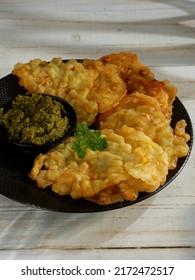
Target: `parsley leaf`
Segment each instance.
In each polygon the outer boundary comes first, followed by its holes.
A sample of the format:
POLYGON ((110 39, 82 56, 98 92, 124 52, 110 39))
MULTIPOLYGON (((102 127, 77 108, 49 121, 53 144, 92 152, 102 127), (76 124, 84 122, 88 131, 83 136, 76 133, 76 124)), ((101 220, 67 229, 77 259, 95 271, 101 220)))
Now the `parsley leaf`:
POLYGON ((77 138, 74 143, 73 141, 72 148, 77 154, 80 158, 83 158, 86 154, 86 152, 88 148, 94 151, 99 150, 101 151, 105 149, 107 146, 108 145, 107 140, 105 137, 102 137, 101 132, 100 130, 93 130, 89 129, 87 125, 85 123, 82 123, 78 124, 76 132, 75 131, 74 136, 77 138))

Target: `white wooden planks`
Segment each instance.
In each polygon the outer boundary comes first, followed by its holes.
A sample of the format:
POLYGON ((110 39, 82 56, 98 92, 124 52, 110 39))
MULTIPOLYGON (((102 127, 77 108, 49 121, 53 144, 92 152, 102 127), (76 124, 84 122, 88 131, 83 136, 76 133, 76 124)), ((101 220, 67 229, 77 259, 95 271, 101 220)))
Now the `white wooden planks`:
MULTIPOLYGON (((194 27, 195 1, 136 1, 121 0, 99 1, 73 0, 69 1, 57 0, 30 1, 26 0, 14 1, 0 1, 0 78, 10 73, 15 63, 28 61, 36 57, 47 60, 55 56, 60 56, 64 58, 96 58, 111 52, 126 50, 137 52, 144 64, 150 66, 158 79, 168 79, 179 88, 178 96, 187 108, 194 126, 195 116, 195 32, 194 27)), ((87 214, 73 214, 49 212, 28 207, 0 196, 0 259, 7 259, 118 259, 195 259, 195 195, 194 191, 195 179, 195 158, 193 149, 190 159, 181 174, 165 189, 153 197, 138 204, 125 208, 107 212, 87 214)))

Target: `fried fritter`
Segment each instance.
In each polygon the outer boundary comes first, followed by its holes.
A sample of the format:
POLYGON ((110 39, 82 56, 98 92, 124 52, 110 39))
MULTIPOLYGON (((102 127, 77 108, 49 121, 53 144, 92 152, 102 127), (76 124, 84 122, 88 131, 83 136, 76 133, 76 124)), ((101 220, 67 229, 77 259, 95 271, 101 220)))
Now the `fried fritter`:
POLYGON ((101 204, 108 204, 116 202, 116 195, 111 195, 106 201, 96 197, 102 196, 102 191, 106 190, 113 187, 118 189, 117 197, 121 197, 122 200, 128 199, 132 200, 137 198, 139 191, 152 192, 165 182, 168 171, 168 159, 167 154, 160 146, 156 144, 147 136, 143 132, 123 126, 117 135, 113 130, 107 129, 102 130, 102 135, 108 139, 108 147, 103 151, 93 151, 88 149, 87 153, 84 158, 79 158, 71 148, 72 143, 75 140, 73 136, 63 142, 64 143, 53 149, 44 155, 39 155, 36 159, 33 167, 29 176, 32 180, 36 180, 39 187, 44 188, 51 185, 53 191, 61 195, 70 194, 73 199, 82 198, 93 200, 96 199, 101 204))
POLYGON ((130 75, 134 73, 141 74, 148 79, 154 79, 154 75, 149 68, 144 65, 140 60, 136 54, 132 52, 121 52, 117 53, 112 53, 104 56, 99 59, 105 63, 109 63, 117 65, 119 69, 120 73, 122 77, 125 82, 128 80, 129 80, 130 75))
POLYGON ((161 110, 159 102, 156 99, 141 93, 134 93, 124 97, 116 108, 110 112, 106 112, 105 114, 99 114, 97 121, 99 121, 99 129, 107 128, 111 128, 117 133, 121 128, 124 124, 137 130, 141 130, 153 140, 154 140, 157 129, 167 124, 168 122, 161 110))
POLYGON ((122 98, 126 95, 126 86, 124 82, 120 76, 119 73, 118 67, 114 64, 104 63, 100 60, 89 60, 85 59, 83 62, 84 67, 88 69, 93 69, 97 70, 98 74, 98 77, 96 81, 96 85, 92 88, 91 94, 97 99, 98 107, 98 111, 99 113, 103 113, 117 106, 122 98))
POLYGON ((172 112, 172 104, 175 98, 177 92, 177 88, 175 86, 171 85, 169 81, 165 80, 166 81, 160 81, 156 80, 154 75, 149 68, 142 64, 137 55, 131 52, 122 52, 118 53, 113 53, 105 56, 100 59, 106 63, 112 63, 118 66, 121 76, 126 84, 127 90, 127 94, 138 92, 156 98, 160 104, 163 114, 170 120, 172 112))
POLYGON ((176 123, 176 125, 174 129, 169 125, 167 125, 163 126, 156 131, 156 135, 154 141, 155 142, 163 148, 167 153, 169 157, 169 169, 175 169, 177 165, 178 159, 184 157, 188 154, 189 150, 189 147, 187 143, 189 141, 190 137, 185 131, 185 129, 187 125, 185 120, 181 120, 176 123))
POLYGON ((95 118, 98 113, 102 113, 118 105, 119 101, 126 95, 126 85, 120 76, 116 65, 106 63, 105 65, 101 60, 94 61, 90 60, 86 60, 82 63, 72 59, 64 63, 61 58, 53 58, 50 63, 36 59, 32 60, 28 63, 24 64, 20 63, 16 64, 12 72, 15 75, 19 77, 19 84, 24 87, 31 93, 45 93, 61 97, 72 105, 76 111, 79 122, 85 122, 90 126, 95 120, 95 118))
POLYGON ((98 105, 95 99, 91 94, 91 90, 93 87, 98 74, 95 70, 91 69, 87 69, 80 63, 73 59, 68 61, 69 62, 64 63, 61 58, 53 58, 50 63, 36 59, 32 60, 28 63, 24 64, 20 63, 16 64, 12 72, 14 75, 18 76, 20 85, 25 87, 26 90, 30 93, 45 93, 61 97, 62 98, 71 104, 76 111, 78 120, 80 122, 85 121, 89 126, 93 123, 98 112, 98 105))
POLYGON ((122 100, 119 105, 112 113, 99 116, 99 125, 100 129, 109 128, 113 129, 117 133, 121 128, 124 124, 137 130, 142 131, 167 152, 169 160, 169 169, 173 169, 176 167, 178 158, 186 156, 189 150, 187 143, 189 139, 189 135, 185 133, 186 122, 182 120, 176 124, 175 130, 170 126, 169 121, 161 111, 159 102, 155 98, 145 95, 141 93, 136 93, 129 95, 122 100))

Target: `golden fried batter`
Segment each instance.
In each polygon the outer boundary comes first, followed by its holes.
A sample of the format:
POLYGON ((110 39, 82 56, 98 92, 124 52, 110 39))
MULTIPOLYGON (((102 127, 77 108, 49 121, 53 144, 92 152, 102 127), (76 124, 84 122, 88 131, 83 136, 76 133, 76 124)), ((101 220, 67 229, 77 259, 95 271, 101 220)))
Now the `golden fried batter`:
POLYGON ((121 52, 117 53, 112 53, 107 55, 100 58, 103 62, 108 63, 114 64, 118 66, 120 73, 124 81, 129 80, 130 75, 134 73, 141 74, 148 79, 154 79, 154 75, 149 68, 144 65, 140 60, 136 54, 132 52, 121 52))
POLYGON ((188 145, 186 144, 189 139, 189 135, 185 133, 186 122, 183 120, 176 124, 175 132, 171 127, 167 119, 160 109, 160 105, 156 99, 152 97, 145 95, 141 93, 135 93, 130 95, 129 95, 122 100, 117 108, 110 114, 104 115, 103 114, 99 116, 99 126, 101 129, 106 128, 111 128, 117 133, 121 128, 124 124, 137 130, 142 131, 148 136, 156 143, 158 144, 167 152, 169 160, 169 169, 173 169, 176 167, 178 158, 185 156, 188 153, 189 149, 188 145))
POLYGON ((39 59, 35 59, 26 64, 18 63, 14 68, 12 72, 13 74, 18 76, 20 85, 25 87, 30 93, 45 93, 61 97, 72 105, 76 111, 79 123, 83 121, 90 125, 95 121, 95 118, 98 113, 102 113, 118 105, 119 101, 126 95, 126 86, 119 74, 118 67, 112 64, 104 64, 99 60, 95 61, 85 60, 83 64, 72 59, 65 63, 63 62, 61 58, 54 58, 51 62, 47 63, 39 59))
POLYGON ((154 98, 137 92, 130 95, 124 97, 116 108, 110 112, 106 112, 105 114, 99 114, 97 121, 99 121, 99 126, 101 129, 106 128, 110 128, 117 132, 124 124, 137 130, 141 130, 153 140, 155 138, 156 130, 161 127, 167 124, 168 122, 161 110, 159 102, 154 98))
MULTIPOLYGON (((167 154, 160 146, 156 144, 147 136, 142 132, 125 126, 121 128, 118 134, 114 134, 113 130, 107 129, 102 130, 102 135, 108 139, 108 147, 103 151, 93 151, 88 149, 86 156, 80 159, 71 148, 71 144, 75 140, 72 136, 62 144, 48 152, 47 154, 38 156, 31 171, 30 176, 31 180, 36 180, 39 187, 44 188, 51 185, 53 191, 61 195, 70 194, 73 199, 81 198, 92 199, 97 199, 98 194, 104 190, 117 186, 119 193, 123 200, 128 199, 136 199, 138 195, 139 191, 152 192, 165 182, 168 171, 168 159, 167 154)), ((106 201, 99 199, 98 203, 108 204, 116 202, 115 194, 106 201)))
POLYGON ((86 60, 86 58, 83 62, 84 67, 88 69, 96 69, 98 73, 98 77, 96 81, 96 85, 93 88, 91 94, 97 99, 98 107, 98 111, 99 113, 103 113, 117 106, 122 98, 126 95, 126 86, 124 82, 120 76, 119 73, 118 67, 115 65, 107 63, 103 63, 102 61, 98 60, 86 60))
POLYGON ((177 92, 177 88, 170 84, 170 82, 166 80, 164 81, 159 81, 155 79, 154 75, 149 68, 143 65, 139 59, 137 55, 131 52, 122 52, 118 53, 108 54, 100 59, 104 62, 114 64, 118 66, 121 76, 125 82, 127 89, 128 95, 135 92, 139 92, 153 97, 157 99, 161 105, 161 109, 164 115, 169 119, 170 119, 172 111, 172 104, 175 98, 177 92))
POLYGON ((91 69, 87 69, 80 63, 73 59, 68 61, 67 63, 64 63, 61 58, 53 58, 50 63, 36 59, 32 60, 28 63, 24 64, 20 63, 16 64, 12 72, 15 75, 19 77, 19 84, 25 87, 26 90, 31 93, 45 93, 61 97, 62 98, 70 103, 76 111, 78 120, 80 122, 85 121, 89 126, 93 123, 98 112, 98 106, 96 101, 91 94, 90 91, 93 87, 98 74, 95 70, 91 69))

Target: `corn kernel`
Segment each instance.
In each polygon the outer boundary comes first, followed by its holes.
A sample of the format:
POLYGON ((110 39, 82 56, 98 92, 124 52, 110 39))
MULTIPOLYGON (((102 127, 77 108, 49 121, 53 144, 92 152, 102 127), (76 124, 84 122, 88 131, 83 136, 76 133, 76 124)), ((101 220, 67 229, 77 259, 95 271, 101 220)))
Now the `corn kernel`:
POLYGON ((143 157, 142 160, 143 164, 144 163, 148 162, 148 158, 147 157, 143 157))

